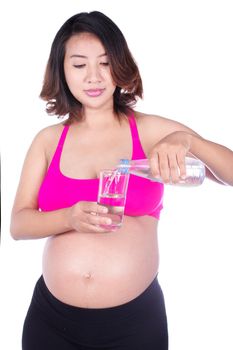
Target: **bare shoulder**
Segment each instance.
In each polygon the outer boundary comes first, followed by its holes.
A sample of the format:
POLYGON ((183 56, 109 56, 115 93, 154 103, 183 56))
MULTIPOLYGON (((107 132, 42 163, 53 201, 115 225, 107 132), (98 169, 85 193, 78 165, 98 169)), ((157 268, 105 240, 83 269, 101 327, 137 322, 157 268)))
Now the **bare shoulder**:
POLYGON ((142 135, 147 135, 148 138, 151 135, 158 140, 162 139, 162 138, 171 133, 177 131, 185 131, 196 134, 196 132, 187 126, 175 120, 165 117, 157 115, 147 114, 139 112, 135 112, 135 116, 139 130, 142 135))
POLYGON ((48 160, 50 159, 51 155, 55 149, 58 142, 61 134, 64 127, 64 123, 59 123, 57 124, 48 126, 39 131, 34 138, 34 139, 32 144, 36 144, 36 146, 40 149, 44 151, 45 155, 48 160))
POLYGON ((50 142, 59 138, 59 136, 61 133, 64 126, 64 123, 60 123, 52 125, 51 125, 42 129, 36 134, 35 139, 42 142, 50 142))

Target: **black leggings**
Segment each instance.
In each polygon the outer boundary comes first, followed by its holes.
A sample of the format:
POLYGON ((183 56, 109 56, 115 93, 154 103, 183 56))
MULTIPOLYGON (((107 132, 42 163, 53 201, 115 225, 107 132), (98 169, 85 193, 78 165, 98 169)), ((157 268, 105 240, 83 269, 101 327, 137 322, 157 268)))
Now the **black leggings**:
POLYGON ((38 281, 35 287, 32 299, 24 324, 22 342, 22 350, 89 350, 93 349, 124 350, 168 350, 167 322, 163 294, 156 277, 149 287, 139 296, 125 304, 108 308, 96 309, 89 309, 67 305, 60 301, 52 295, 46 286, 42 276, 38 281))

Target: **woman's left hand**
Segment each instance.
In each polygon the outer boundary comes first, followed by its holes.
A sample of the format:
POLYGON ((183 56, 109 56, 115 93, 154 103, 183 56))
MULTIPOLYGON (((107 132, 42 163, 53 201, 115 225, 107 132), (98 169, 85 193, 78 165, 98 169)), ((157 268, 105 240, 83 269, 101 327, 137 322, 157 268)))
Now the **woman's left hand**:
POLYGON ((155 178, 160 177, 164 183, 170 183, 168 182, 177 183, 180 178, 185 178, 186 174, 185 161, 185 157, 191 148, 192 134, 184 131, 177 131, 167 135, 156 144, 154 146, 150 152, 148 158, 150 162, 151 170, 152 174, 155 178))

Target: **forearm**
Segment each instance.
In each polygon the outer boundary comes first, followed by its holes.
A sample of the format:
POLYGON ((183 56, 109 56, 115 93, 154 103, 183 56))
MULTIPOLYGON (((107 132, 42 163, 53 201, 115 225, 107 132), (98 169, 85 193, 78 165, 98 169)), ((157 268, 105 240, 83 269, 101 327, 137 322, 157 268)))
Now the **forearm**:
POLYGON ((58 234, 64 233, 69 231, 73 228, 69 225, 68 214, 69 208, 48 212, 41 212, 35 209, 28 208, 24 208, 15 213, 12 214, 11 226, 10 228, 12 237, 17 240, 20 239, 36 239, 43 238, 58 234))
POLYGON ((225 184, 233 186, 233 152, 228 148, 224 146, 202 138, 193 134, 191 143, 190 152, 202 161, 215 177, 225 184))

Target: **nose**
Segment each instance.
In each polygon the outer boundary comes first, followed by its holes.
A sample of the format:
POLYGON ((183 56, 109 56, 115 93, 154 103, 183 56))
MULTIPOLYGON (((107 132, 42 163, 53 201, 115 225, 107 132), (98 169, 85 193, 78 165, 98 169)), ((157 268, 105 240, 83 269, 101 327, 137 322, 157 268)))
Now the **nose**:
POLYGON ((99 68, 98 66, 89 66, 87 70, 86 79, 87 82, 90 83, 97 83, 101 82, 102 79, 99 68))

